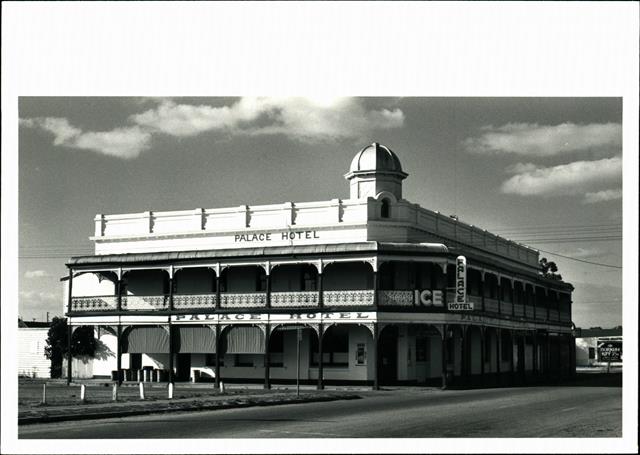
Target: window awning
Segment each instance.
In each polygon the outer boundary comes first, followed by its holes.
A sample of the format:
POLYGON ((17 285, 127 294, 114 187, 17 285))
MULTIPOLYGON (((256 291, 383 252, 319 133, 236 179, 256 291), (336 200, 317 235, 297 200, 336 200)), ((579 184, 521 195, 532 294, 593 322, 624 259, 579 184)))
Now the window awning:
POLYGON ((123 346, 123 352, 128 353, 169 353, 169 336, 168 331, 160 327, 134 327, 130 332, 123 346))
POLYGON ((179 335, 173 339, 177 339, 176 352, 181 353, 216 353, 216 346, 215 331, 210 327, 180 327, 175 329, 177 329, 179 335))
POLYGON ((227 348, 225 353, 232 354, 262 354, 265 352, 264 335, 260 328, 252 326, 241 326, 231 328, 226 335, 227 348))

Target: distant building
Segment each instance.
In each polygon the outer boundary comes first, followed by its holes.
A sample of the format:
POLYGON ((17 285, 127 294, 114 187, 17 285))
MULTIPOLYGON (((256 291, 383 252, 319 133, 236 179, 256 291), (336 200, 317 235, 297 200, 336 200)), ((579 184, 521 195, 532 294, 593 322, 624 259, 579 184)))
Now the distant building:
MULTIPOLYGON (((121 379, 186 380, 208 378, 214 380, 292 383, 296 377, 297 344, 299 339, 302 382, 371 384, 420 383, 514 382, 572 375, 575 370, 571 314, 572 284, 546 278, 540 272, 538 251, 403 199, 402 182, 407 177, 395 152, 375 142, 357 152, 345 177, 350 185, 350 198, 208 209, 104 215, 95 216, 94 255, 70 258, 65 312, 72 327, 94 325, 107 352, 94 365, 93 375, 113 374, 121 379), (296 337, 296 327, 302 327, 300 338, 296 337)), ((238 185, 255 185, 261 182, 242 182, 238 185)))
MULTIPOLYGON (((623 339, 622 334, 622 325, 614 328, 605 329, 598 327, 586 329, 576 328, 576 366, 586 367, 587 366, 604 366, 607 362, 600 358, 600 352, 598 348, 603 344, 609 342, 616 342, 622 344, 623 339)), ((615 366, 622 366, 622 357, 619 362, 610 363, 615 366)))
POLYGON ((50 378, 50 368, 51 364, 50 360, 45 357, 45 349, 50 323, 46 322, 25 321, 18 319, 18 326, 17 352, 18 374, 20 376, 34 378, 50 378))

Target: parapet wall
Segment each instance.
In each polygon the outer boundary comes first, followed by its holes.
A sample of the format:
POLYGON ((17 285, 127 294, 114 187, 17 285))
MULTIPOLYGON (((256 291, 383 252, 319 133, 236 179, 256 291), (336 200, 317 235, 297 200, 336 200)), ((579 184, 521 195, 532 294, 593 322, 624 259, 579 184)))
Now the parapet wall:
POLYGON ((360 241, 394 242, 401 238, 418 242, 431 241, 435 238, 448 245, 470 246, 532 266, 537 266, 539 253, 535 250, 455 219, 404 200, 392 204, 389 218, 381 218, 381 202, 372 198, 274 204, 250 206, 246 205, 225 208, 154 212, 108 215, 98 214, 95 218, 95 231, 92 240, 96 241, 96 254, 113 254, 144 251, 163 251, 195 249, 237 248, 289 244, 317 244, 360 241), (416 238, 411 232, 425 233, 416 238))

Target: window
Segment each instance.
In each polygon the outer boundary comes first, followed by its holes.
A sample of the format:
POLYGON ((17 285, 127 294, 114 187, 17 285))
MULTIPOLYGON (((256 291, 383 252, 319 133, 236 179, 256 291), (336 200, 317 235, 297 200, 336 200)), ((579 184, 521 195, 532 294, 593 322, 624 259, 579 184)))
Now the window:
MULTIPOLYGON (((205 359, 205 365, 208 366, 215 366, 216 364, 216 354, 206 354, 205 359)), ((220 366, 224 366, 224 356, 220 356, 220 366)))
POLYGON ((359 343, 357 344, 356 355, 356 365, 366 365, 366 348, 364 343, 359 343))
POLYGON ((589 359, 595 359, 596 357, 596 349, 594 347, 590 347, 588 348, 589 354, 589 359))
MULTIPOLYGON (((348 327, 334 326, 325 334, 323 341, 323 366, 330 367, 348 367, 348 355, 349 351, 348 332, 348 327)), ((310 347, 311 361, 311 366, 318 366, 319 354, 319 349, 317 337, 311 337, 310 347)))
POLYGON ((394 281, 393 277, 394 273, 395 265, 393 262, 386 262, 380 269, 378 273, 379 279, 379 285, 380 289, 386 290, 390 290, 394 289, 394 281))
POLYGON ((315 291, 316 289, 316 280, 312 273, 308 271, 304 271, 302 279, 303 281, 302 285, 302 289, 305 291, 315 291))
POLYGON ((390 203, 388 199, 382 199, 381 210, 381 218, 389 218, 390 216, 390 203))
POLYGON ((234 366, 239 367, 253 367, 254 365, 253 358, 253 354, 233 354, 234 358, 234 366))
POLYGON ((258 274, 257 277, 257 282, 256 287, 257 287, 256 291, 259 292, 265 292, 266 290, 266 284, 267 276, 264 274, 258 274))

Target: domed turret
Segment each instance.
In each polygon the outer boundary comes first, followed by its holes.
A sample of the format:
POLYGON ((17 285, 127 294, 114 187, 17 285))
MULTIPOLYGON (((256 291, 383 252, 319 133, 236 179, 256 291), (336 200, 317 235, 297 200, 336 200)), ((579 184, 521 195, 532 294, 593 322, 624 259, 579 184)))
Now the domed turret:
POLYGON ((402 196, 402 180, 409 176, 403 170, 399 159, 395 153, 387 147, 375 142, 358 152, 353 159, 349 171, 344 177, 350 182, 350 197, 354 199, 370 197, 377 198, 383 192, 392 194, 398 201, 402 196))
POLYGON ((350 168, 350 173, 362 171, 398 172, 403 173, 400 161, 395 153, 387 147, 376 142, 365 147, 359 152, 355 156, 352 161, 350 168))

